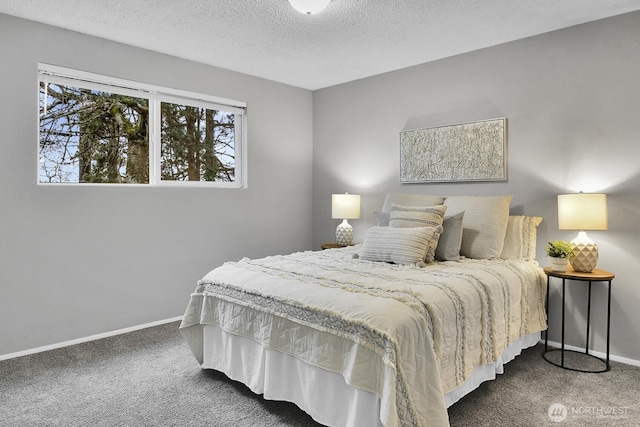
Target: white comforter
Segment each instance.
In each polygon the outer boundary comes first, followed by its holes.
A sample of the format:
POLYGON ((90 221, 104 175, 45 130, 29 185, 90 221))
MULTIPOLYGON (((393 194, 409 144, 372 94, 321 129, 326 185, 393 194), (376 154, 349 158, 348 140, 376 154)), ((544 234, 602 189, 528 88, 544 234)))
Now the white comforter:
POLYGON ((421 268, 364 261, 352 257, 359 249, 355 247, 317 252, 307 252, 227 263, 206 275, 192 295, 180 328, 198 361, 202 363, 202 324, 214 324, 231 333, 251 338, 268 348, 290 354, 310 364, 341 374, 351 386, 375 393, 381 400, 380 418, 385 426, 432 426, 449 425, 443 394, 462 384, 478 366, 495 361, 508 344, 523 336, 546 329, 544 305, 545 279, 543 272, 535 263, 522 261, 478 260, 438 263, 421 268))

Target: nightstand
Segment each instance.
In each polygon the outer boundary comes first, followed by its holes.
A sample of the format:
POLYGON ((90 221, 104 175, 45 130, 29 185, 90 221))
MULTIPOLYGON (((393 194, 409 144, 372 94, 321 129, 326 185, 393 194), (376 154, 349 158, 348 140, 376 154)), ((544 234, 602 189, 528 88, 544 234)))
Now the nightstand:
POLYGON ((610 371, 610 322, 611 300, 611 291, 612 281, 615 276, 613 273, 603 270, 595 269, 590 273, 584 273, 571 270, 563 272, 555 271, 550 267, 545 267, 544 271, 547 276, 547 291, 546 302, 547 320, 549 311, 549 297, 550 279, 553 277, 562 279, 562 324, 561 345, 561 349, 548 349, 548 329, 545 335, 545 350, 543 354, 543 358, 550 363, 561 368, 581 372, 599 373, 610 371), (582 282, 588 282, 587 324, 586 325, 586 344, 584 353, 572 350, 565 350, 565 289, 567 280, 582 282), (591 303, 591 292, 592 282, 608 282, 607 326, 606 345, 606 360, 598 357, 589 353, 589 339, 590 325, 591 303), (606 366, 602 369, 582 369, 578 367, 565 366, 565 352, 571 352, 581 354, 600 361, 606 366), (553 352, 560 352, 560 363, 549 358, 549 354, 553 352))
MULTIPOLYGON (((336 243, 326 243, 321 245, 322 250, 336 248, 341 248, 346 247, 336 243)), ((353 244, 349 244, 348 246, 353 246, 353 244)))

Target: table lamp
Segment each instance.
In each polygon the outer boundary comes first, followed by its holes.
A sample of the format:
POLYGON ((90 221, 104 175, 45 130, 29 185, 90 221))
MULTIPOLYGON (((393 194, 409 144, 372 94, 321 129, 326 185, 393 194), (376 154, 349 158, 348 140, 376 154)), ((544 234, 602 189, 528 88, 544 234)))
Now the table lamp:
POLYGON ((596 266, 598 259, 598 246, 586 235, 586 230, 608 230, 608 218, 606 194, 590 194, 581 192, 577 194, 558 195, 558 229, 563 230, 579 230, 578 236, 571 241, 572 251, 569 257, 573 270, 579 272, 591 272, 596 266))
POLYGON ((336 227, 336 241, 339 245, 344 246, 351 245, 353 233, 353 227, 348 223, 348 219, 360 219, 360 195, 346 194, 332 194, 332 219, 342 219, 343 221, 336 227))

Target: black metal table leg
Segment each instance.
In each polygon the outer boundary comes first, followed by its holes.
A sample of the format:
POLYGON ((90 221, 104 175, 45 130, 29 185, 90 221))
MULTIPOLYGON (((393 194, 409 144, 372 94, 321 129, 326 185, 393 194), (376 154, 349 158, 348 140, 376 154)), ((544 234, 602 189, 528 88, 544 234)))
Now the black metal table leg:
POLYGON ((547 321, 549 317, 550 283, 551 277, 562 278, 562 314, 561 337, 560 348, 555 348, 549 349, 548 341, 549 335, 549 329, 548 327, 545 336, 545 350, 543 354, 543 358, 552 364, 561 368, 581 372, 597 373, 606 372, 611 369, 610 360, 611 305, 612 291, 612 281, 615 276, 613 273, 602 270, 595 269, 590 273, 571 271, 562 272, 554 271, 551 267, 547 267, 543 270, 547 276, 547 284, 546 307, 547 321), (565 349, 566 330, 566 280, 588 282, 588 295, 586 329, 586 341, 585 352, 565 349), (591 342, 590 338, 591 330, 590 324, 591 316, 592 282, 608 282, 607 320, 606 353, 606 359, 590 354, 590 346, 591 342), (577 366, 573 366, 573 362, 569 361, 569 366, 565 366, 565 352, 581 354, 600 361, 604 364, 604 368, 600 369, 583 369, 577 366), (549 356, 551 353, 560 351, 560 363, 549 356))
POLYGON ((548 326, 549 312, 549 302, 550 282, 550 276, 547 276, 547 285, 546 302, 546 306, 545 304, 546 309, 547 325, 547 329, 545 333, 545 353, 548 349, 548 340, 549 330, 548 326))
POLYGON ((606 371, 610 371, 610 330, 611 308, 611 291, 612 283, 610 279, 608 282, 608 299, 607 322, 607 339, 606 362, 606 371))
POLYGON ((564 367, 565 344, 565 280, 566 279, 562 278, 562 321, 561 344, 561 367, 565 368, 564 367))
POLYGON ((590 280, 588 283, 588 300, 587 315, 586 336, 586 340, 585 353, 589 355, 589 350, 590 322, 591 300, 591 293, 592 283, 590 280))

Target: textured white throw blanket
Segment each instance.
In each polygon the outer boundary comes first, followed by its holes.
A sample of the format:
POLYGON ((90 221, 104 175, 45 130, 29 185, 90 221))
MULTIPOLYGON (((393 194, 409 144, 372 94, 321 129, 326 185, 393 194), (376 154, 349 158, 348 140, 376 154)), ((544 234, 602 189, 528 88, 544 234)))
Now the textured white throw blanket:
POLYGON ((352 259, 359 248, 355 246, 342 249, 300 253, 227 263, 206 275, 192 295, 180 329, 198 361, 202 362, 202 324, 214 324, 230 333, 251 338, 268 348, 290 354, 310 364, 341 374, 349 385, 375 393, 381 400, 380 418, 385 426, 434 426, 449 425, 443 394, 462 384, 478 366, 495 361, 508 345, 522 336, 546 329, 544 305, 545 279, 542 269, 532 262, 493 260, 466 260, 433 264, 421 268, 352 259))

